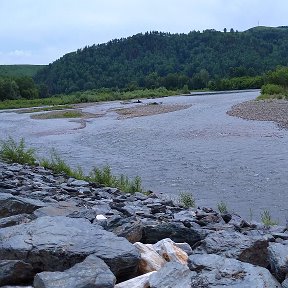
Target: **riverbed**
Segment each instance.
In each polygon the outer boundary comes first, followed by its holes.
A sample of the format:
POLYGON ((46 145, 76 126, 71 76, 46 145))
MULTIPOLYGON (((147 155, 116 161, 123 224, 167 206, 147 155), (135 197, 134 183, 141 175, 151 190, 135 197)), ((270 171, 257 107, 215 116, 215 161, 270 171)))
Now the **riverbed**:
POLYGON ((31 113, 0 112, 0 138, 11 136, 17 139, 24 137, 28 145, 36 147, 39 155, 45 156, 53 146, 67 162, 74 166, 80 165, 87 171, 94 167, 109 164, 116 175, 122 173, 132 177, 138 175, 142 176, 143 186, 167 198, 177 199, 181 192, 193 193, 197 205, 216 208, 219 202, 224 201, 229 208, 249 219, 259 220, 261 213, 268 209, 274 219, 284 224, 288 215, 287 205, 288 201, 288 179, 287 175, 288 157, 287 150, 288 130, 281 129, 274 122, 246 120, 230 116, 225 114, 233 105, 256 98, 260 91, 192 96, 180 96, 142 100, 143 103, 121 103, 117 101, 108 103, 94 104, 82 108, 84 112, 102 116, 79 121, 74 119, 30 119, 31 113), (151 103, 161 105, 182 105, 186 108, 167 113, 130 118, 120 117, 115 109, 131 108, 151 103))

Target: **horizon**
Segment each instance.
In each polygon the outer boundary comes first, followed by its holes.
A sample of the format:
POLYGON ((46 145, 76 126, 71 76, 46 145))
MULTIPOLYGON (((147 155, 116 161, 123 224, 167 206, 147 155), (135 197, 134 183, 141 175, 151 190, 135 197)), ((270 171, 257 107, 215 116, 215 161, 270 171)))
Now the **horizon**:
POLYGON ((249 1, 245 0, 208 0, 204 1, 194 0, 144 0, 135 1, 131 0, 124 0, 120 2, 116 0, 109 0, 102 2, 91 0, 64 0, 58 1, 52 0, 48 2, 39 0, 13 0, 0 2, 0 15, 1 19, 0 36, 1 40, 0 57, 0 64, 22 64, 26 63, 42 65, 46 65, 66 54, 77 50, 82 47, 105 43, 113 39, 125 38, 144 31, 160 31, 174 33, 187 33, 194 30, 199 31, 210 29, 221 31, 225 28, 243 31, 256 26, 278 27, 286 24, 288 5, 287 1, 279 0, 268 3, 258 0, 249 1))

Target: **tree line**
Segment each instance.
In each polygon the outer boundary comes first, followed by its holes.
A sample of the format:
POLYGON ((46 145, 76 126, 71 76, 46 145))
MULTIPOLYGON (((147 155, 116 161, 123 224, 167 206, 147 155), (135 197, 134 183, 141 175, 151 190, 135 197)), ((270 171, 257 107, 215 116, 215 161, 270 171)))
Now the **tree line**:
POLYGON ((222 32, 213 30, 197 31, 192 31, 187 34, 173 34, 154 31, 138 34, 131 37, 113 40, 103 44, 88 46, 66 55, 38 71, 34 78, 37 83, 46 85, 50 94, 61 93, 67 93, 92 89, 106 88, 121 89, 150 88, 166 87, 168 89, 180 89, 184 86, 190 90, 195 89, 225 87, 230 85, 228 79, 241 78, 241 80, 234 80, 233 84, 237 88, 247 85, 254 88, 261 86, 259 78, 252 79, 279 65, 288 65, 288 27, 273 28, 265 27, 256 27, 243 32, 239 32, 232 29, 228 32, 222 32), (221 82, 221 78, 226 80, 221 82))

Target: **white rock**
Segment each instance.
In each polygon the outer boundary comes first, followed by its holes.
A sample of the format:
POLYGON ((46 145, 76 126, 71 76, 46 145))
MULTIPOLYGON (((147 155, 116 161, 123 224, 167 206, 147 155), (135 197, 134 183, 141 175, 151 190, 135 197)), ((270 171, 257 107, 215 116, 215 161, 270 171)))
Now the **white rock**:
POLYGON ((129 280, 115 285, 115 288, 149 288, 149 279, 152 274, 156 273, 156 271, 151 271, 153 272, 150 272, 129 280))
POLYGON ((133 244, 141 254, 141 258, 138 269, 141 274, 143 274, 154 271, 158 271, 166 262, 155 250, 148 245, 143 244, 139 242, 137 242, 133 244))
POLYGON ((100 214, 96 216, 96 219, 99 220, 107 220, 107 217, 103 216, 105 215, 100 214))

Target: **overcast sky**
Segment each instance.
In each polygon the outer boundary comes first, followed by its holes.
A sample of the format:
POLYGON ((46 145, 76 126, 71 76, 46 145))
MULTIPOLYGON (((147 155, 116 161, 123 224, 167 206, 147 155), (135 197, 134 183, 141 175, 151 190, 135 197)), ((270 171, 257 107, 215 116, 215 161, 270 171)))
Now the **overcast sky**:
POLYGON ((137 33, 149 31, 159 31, 175 33, 187 33, 193 30, 215 29, 223 31, 224 28, 242 31, 258 25, 265 26, 288 26, 287 16, 288 8, 288 0, 145 0, 5 0, 0 0, 0 64, 47 64, 52 62, 69 52, 74 51, 87 45, 103 43, 116 38, 131 36, 137 33))

